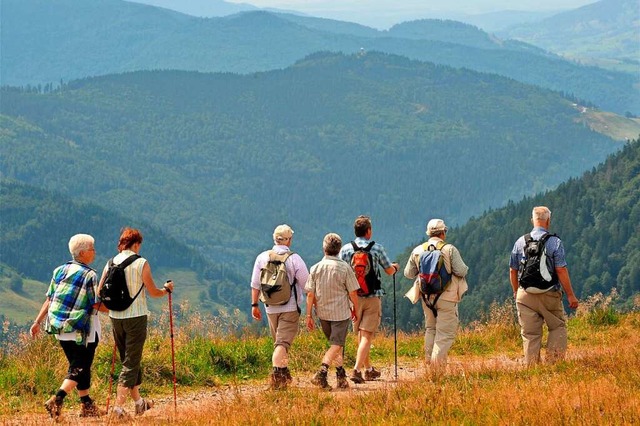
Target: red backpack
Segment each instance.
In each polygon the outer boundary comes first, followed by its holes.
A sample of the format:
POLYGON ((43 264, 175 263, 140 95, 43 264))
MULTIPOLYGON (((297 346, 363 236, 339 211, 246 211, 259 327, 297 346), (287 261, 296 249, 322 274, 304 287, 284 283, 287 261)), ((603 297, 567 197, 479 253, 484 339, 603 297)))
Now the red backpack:
POLYGON ((366 247, 359 247, 352 240, 351 244, 354 250, 354 253, 351 260, 351 265, 354 271, 360 287, 358 291, 358 296, 368 296, 373 294, 381 288, 381 282, 374 265, 373 257, 370 252, 375 242, 371 241, 366 247))

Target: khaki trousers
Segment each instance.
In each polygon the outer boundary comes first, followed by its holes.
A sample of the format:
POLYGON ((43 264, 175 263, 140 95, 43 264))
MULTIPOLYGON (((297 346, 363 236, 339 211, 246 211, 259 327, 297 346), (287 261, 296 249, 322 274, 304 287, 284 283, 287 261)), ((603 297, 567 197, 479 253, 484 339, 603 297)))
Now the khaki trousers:
POLYGON ((562 291, 551 291, 541 294, 529 294, 520 287, 517 293, 516 302, 526 364, 531 365, 541 362, 540 352, 542 344, 543 326, 545 322, 548 330, 546 361, 553 362, 563 359, 567 348, 567 336, 566 319, 562 302, 562 291))
POLYGON ((452 345, 455 339, 459 323, 458 314, 458 304, 455 302, 446 301, 439 299, 435 306, 438 314, 437 319, 431 310, 426 307, 424 301, 421 303, 424 311, 426 328, 425 335, 425 355, 427 362, 434 364, 445 364, 447 359, 448 352, 452 345))

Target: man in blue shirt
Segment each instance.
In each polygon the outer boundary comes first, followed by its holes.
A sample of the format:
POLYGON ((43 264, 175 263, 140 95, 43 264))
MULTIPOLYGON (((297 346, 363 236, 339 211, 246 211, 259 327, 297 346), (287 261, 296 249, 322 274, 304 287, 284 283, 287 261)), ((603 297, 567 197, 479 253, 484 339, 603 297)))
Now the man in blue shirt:
MULTIPOLYGON (((370 294, 364 295, 359 295, 354 329, 358 334, 358 347, 355 366, 351 379, 354 383, 360 384, 368 380, 374 380, 382 374, 371 365, 370 356, 370 349, 373 338, 380 325, 382 312, 381 298, 384 294, 384 290, 380 288, 370 294)), ((398 270, 400 265, 391 262, 382 245, 371 241, 372 233, 372 225, 369 217, 360 215, 354 222, 354 232, 356 237, 354 241, 343 246, 338 257, 350 264, 355 253, 354 244, 360 248, 368 247, 373 261, 371 266, 374 270, 379 283, 379 268, 383 269, 388 275, 394 275, 398 270)))
MULTIPOLYGON (((554 276, 549 289, 542 292, 538 289, 534 291, 526 290, 520 285, 518 273, 520 265, 524 258, 525 236, 521 236, 515 243, 511 253, 510 262, 510 281, 516 302, 524 350, 525 362, 528 366, 541 362, 540 354, 543 330, 543 323, 547 325, 548 330, 547 351, 547 362, 553 362, 563 359, 567 348, 567 338, 566 319, 562 302, 562 291, 566 292, 570 308, 574 309, 578 308, 578 300, 573 291, 567 267, 563 243, 556 235, 548 238, 545 245, 547 264, 554 276)), ((549 231, 551 212, 546 206, 533 207, 532 216, 533 229, 530 233, 532 240, 539 240, 549 231)))

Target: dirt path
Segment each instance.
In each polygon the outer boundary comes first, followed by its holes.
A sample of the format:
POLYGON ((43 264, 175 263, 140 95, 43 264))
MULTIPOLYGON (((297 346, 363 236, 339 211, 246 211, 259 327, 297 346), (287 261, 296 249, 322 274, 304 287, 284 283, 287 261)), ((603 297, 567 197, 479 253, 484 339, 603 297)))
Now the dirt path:
MULTIPOLYGON (((208 410, 217 405, 236 401, 240 398, 249 398, 269 389, 267 380, 260 382, 243 383, 236 385, 226 385, 213 388, 182 392, 178 389, 178 417, 174 418, 174 405, 173 394, 154 398, 155 407, 140 417, 129 418, 126 422, 118 421, 108 416, 95 419, 79 418, 77 409, 64 411, 58 424, 153 424, 180 421, 180 411, 193 412, 208 410)), ((374 391, 395 388, 398 384, 415 381, 426 375, 427 367, 420 361, 404 362, 399 363, 397 371, 397 381, 395 375, 395 366, 391 365, 381 369, 382 376, 378 380, 356 385, 350 381, 350 389, 333 389, 329 394, 339 398, 348 398, 374 391)), ((515 369, 523 367, 521 360, 500 356, 492 358, 479 358, 475 359, 467 357, 461 358, 450 357, 445 374, 463 374, 483 368, 515 369)), ((54 424, 43 409, 41 413, 31 413, 0 417, 0 425, 31 425, 54 424)), ((311 382, 312 374, 307 374, 295 377, 291 386, 298 389, 315 389, 311 382)), ((335 388, 335 375, 332 368, 329 378, 330 385, 335 388)))

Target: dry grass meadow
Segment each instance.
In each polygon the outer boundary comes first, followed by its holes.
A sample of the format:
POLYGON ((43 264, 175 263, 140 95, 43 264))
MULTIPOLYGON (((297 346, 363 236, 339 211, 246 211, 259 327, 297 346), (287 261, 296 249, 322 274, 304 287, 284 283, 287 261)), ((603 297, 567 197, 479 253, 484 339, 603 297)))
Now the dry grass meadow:
MULTIPOLYGON (((292 347, 290 365, 295 378, 292 386, 284 391, 269 391, 267 385, 271 348, 271 339, 251 329, 229 334, 236 326, 234 315, 210 320, 184 309, 175 332, 178 391, 177 407, 174 411, 170 339, 163 327, 153 326, 145 349, 143 395, 155 400, 156 406, 144 415, 122 422, 106 416, 88 421, 78 417, 77 395, 67 398, 61 424, 308 425, 564 425, 640 425, 640 311, 637 304, 631 312, 619 313, 609 305, 615 295, 591 297, 569 321, 569 348, 566 360, 556 364, 525 368, 521 361, 521 342, 512 304, 494 305, 484 320, 460 330, 445 371, 432 371, 422 363, 422 336, 420 331, 398 334, 398 378, 395 377, 393 333, 377 336, 372 355, 375 364, 384 371, 381 380, 351 386, 349 390, 328 392, 315 389, 309 382, 326 347, 323 335, 303 331, 292 347)), ((0 357, 0 424, 51 424, 42 404, 56 389, 65 373, 66 361, 55 340, 46 335, 32 341, 26 335, 16 335, 0 357)), ((92 396, 104 408, 107 400, 112 342, 107 339, 100 346, 94 363, 92 396)), ((356 343, 350 335, 345 355, 347 367, 353 365, 356 343)), ((336 383, 332 368, 329 383, 336 383)), ((158 325, 167 318, 158 318, 158 325)))

